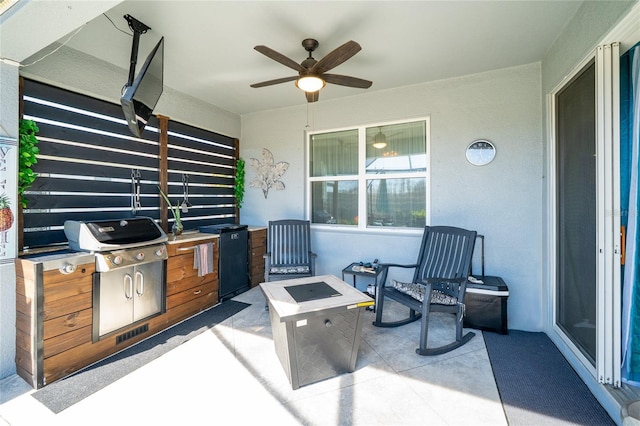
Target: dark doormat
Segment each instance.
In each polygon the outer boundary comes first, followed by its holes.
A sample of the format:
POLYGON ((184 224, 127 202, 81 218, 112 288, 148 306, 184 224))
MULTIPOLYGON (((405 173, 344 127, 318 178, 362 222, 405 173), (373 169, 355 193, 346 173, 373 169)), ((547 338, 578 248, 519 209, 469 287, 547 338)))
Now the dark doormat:
POLYGON ((155 335, 57 382, 48 385, 31 395, 56 414, 60 412, 148 363, 251 305, 245 303, 229 300, 155 335))
POLYGON ((582 425, 615 425, 614 422, 546 334, 510 330, 508 335, 483 332, 484 338, 497 386, 509 425, 559 425, 563 424, 582 425))

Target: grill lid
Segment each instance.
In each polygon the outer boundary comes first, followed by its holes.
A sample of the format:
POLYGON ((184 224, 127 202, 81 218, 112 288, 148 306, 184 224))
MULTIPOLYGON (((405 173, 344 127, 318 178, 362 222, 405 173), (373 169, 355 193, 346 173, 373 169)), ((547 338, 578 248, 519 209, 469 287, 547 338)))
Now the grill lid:
POLYGON ((129 219, 94 221, 90 222, 72 221, 64 221, 64 231, 69 243, 70 249, 86 251, 103 251, 142 246, 166 242, 168 237, 151 217, 138 217, 129 219))

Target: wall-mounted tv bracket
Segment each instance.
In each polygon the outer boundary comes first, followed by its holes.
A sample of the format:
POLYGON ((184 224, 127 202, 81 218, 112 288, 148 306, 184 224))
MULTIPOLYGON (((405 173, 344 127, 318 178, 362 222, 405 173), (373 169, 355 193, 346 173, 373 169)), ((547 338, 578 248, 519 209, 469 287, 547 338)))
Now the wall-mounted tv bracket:
POLYGON ((124 19, 127 20, 129 28, 133 31, 133 40, 131 54, 129 75, 127 84, 128 85, 124 87, 132 86, 135 75, 135 69, 136 67, 140 35, 145 33, 151 28, 139 21, 133 17, 127 14, 128 15, 124 15, 124 19))

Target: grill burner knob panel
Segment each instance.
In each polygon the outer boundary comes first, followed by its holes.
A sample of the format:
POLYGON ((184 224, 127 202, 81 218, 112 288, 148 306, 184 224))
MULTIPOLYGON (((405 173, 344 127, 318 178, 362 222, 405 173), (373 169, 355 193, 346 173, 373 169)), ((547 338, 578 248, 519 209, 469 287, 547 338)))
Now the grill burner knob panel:
POLYGON ((168 259, 167 248, 163 245, 153 245, 155 246, 140 247, 133 249, 126 249, 109 252, 95 254, 97 272, 104 272, 119 268, 123 268, 168 259))

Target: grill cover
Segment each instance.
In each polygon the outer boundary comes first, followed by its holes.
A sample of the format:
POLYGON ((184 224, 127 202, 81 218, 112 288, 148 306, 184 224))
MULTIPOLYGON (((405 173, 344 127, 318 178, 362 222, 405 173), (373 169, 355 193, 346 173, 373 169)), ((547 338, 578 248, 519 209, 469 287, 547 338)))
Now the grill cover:
POLYGON ((90 251, 105 251, 135 247, 166 242, 168 238, 162 230, 153 219, 146 217, 138 217, 128 219, 95 221, 90 222, 72 221, 65 221, 64 230, 70 246, 73 250, 90 251))

